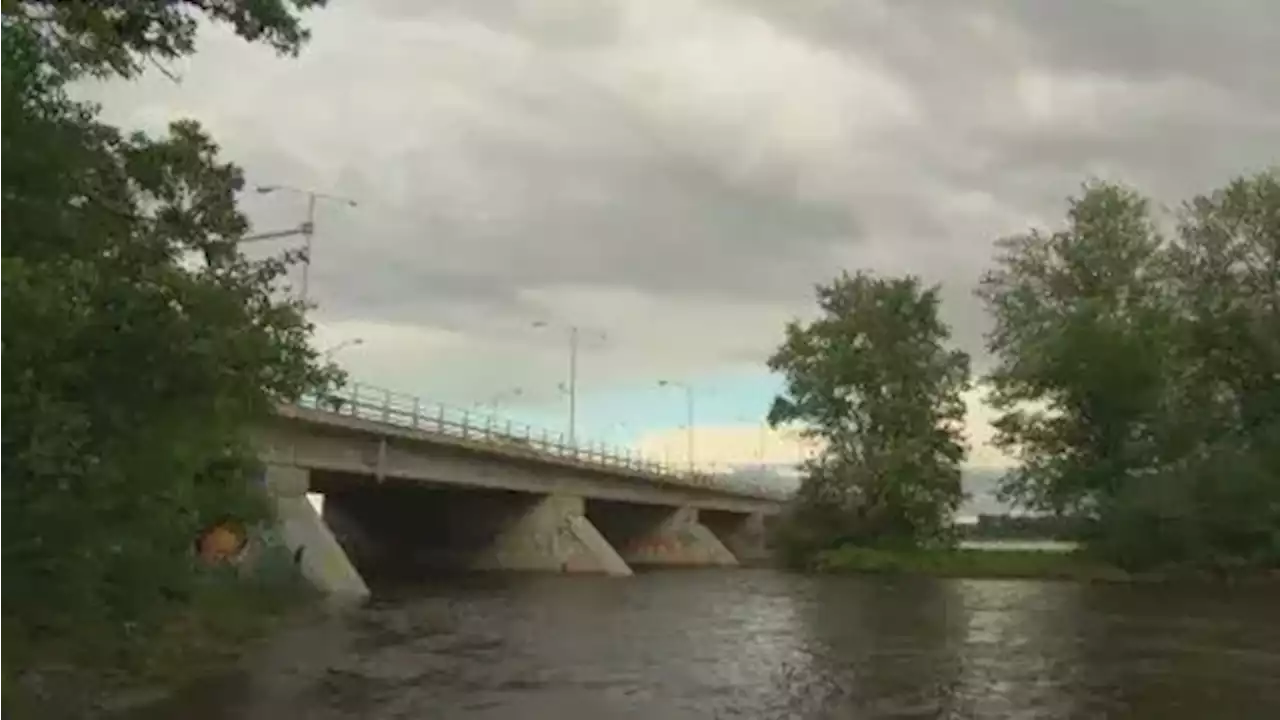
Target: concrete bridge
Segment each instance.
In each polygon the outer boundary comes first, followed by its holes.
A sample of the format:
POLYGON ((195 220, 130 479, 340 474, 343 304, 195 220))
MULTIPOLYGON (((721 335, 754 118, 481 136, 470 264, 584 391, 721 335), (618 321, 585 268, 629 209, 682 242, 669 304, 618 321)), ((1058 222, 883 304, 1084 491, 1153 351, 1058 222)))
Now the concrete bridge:
POLYGON ((590 572, 626 576, 637 566, 730 566, 767 558, 766 525, 781 509, 784 498, 776 491, 742 485, 711 474, 692 473, 601 446, 570 446, 558 435, 356 384, 340 395, 280 406, 275 418, 258 433, 268 487, 276 501, 282 537, 291 548, 302 548, 302 572, 324 590, 334 594, 360 596, 369 593, 362 573, 381 573, 393 568, 491 569, 590 572), (307 492, 324 494, 323 518, 306 499, 307 492))

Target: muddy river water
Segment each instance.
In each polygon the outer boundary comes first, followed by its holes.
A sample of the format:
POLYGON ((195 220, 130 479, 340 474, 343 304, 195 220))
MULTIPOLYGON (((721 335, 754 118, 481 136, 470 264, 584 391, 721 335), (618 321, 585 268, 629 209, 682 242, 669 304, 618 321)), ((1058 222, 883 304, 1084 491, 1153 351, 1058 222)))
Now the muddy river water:
POLYGON ((282 632, 240 673, 208 683, 144 714, 149 717, 286 719, 493 719, 878 718, 1125 718, 1195 720, 1280 718, 1280 594, 1273 589, 1089 585, 1064 582, 806 577, 767 570, 690 570, 642 573, 633 578, 507 575, 453 577, 384 589, 365 607, 282 632))

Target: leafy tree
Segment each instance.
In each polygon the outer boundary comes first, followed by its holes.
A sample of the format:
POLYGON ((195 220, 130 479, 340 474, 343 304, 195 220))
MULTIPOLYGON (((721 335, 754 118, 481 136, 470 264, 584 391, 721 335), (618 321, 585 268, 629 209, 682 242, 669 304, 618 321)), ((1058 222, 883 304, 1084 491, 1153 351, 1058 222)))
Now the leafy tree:
POLYGON ((1031 508, 1088 517, 1093 523, 1092 546, 1106 557, 1127 566, 1190 565, 1224 568, 1275 563, 1280 559, 1280 329, 1280 184, 1274 171, 1236 180, 1220 191, 1191 200, 1180 214, 1174 239, 1159 235, 1145 199, 1124 187, 1095 183, 1071 203, 1066 229, 1052 233, 1039 232, 1001 241, 997 268, 983 278, 980 291, 996 321, 988 345, 998 363, 989 377, 993 405, 1003 413, 996 423, 998 443, 1023 461, 1002 483, 1005 494, 1031 508))
POLYGON ((1169 306, 1162 285, 1161 240, 1150 217, 1148 202, 1126 187, 1097 183, 1088 185, 1082 197, 1071 200, 1066 229, 1050 233, 1038 231, 998 241, 997 267, 982 278, 979 290, 995 321, 987 345, 996 362, 988 378, 991 405, 1002 414, 995 423, 995 444, 1019 459, 1022 464, 1002 479, 1004 496, 1039 511, 1090 513, 1101 496, 1109 495, 1127 471, 1147 464, 1153 451, 1150 425, 1162 393, 1167 344, 1171 339, 1169 306))
POLYGON ((310 35, 300 24, 298 12, 327 5, 327 0, 101 0, 69 2, 62 0, 3 0, 4 28, 17 27, 34 34, 47 53, 44 59, 51 69, 68 76, 134 77, 149 65, 193 54, 200 17, 229 25, 239 36, 247 40, 267 44, 283 54, 296 55, 310 35))
POLYGON ((1181 210, 1176 237, 1169 246, 1169 284, 1179 330, 1169 352, 1177 361, 1169 376, 1162 410, 1163 462, 1143 480, 1159 490, 1125 492, 1116 504, 1114 526, 1155 527, 1169 542, 1157 544, 1138 538, 1108 538, 1107 550, 1134 564, 1179 563, 1224 569, 1280 565, 1280 171, 1274 170, 1236 179, 1217 191, 1191 199, 1181 210))
POLYGON ((965 353, 945 347, 949 332, 938 318, 939 288, 923 288, 916 277, 885 279, 861 272, 851 276, 846 273, 816 290, 821 317, 807 325, 792 321, 786 328, 786 340, 768 361, 769 368, 784 375, 786 392, 775 400, 769 415, 770 424, 797 422, 824 447, 820 457, 807 463, 790 525, 797 551, 802 554, 843 541, 915 545, 945 540, 953 513, 963 498, 960 465, 967 451, 961 437, 965 407, 961 394, 968 386, 969 358, 965 353))
POLYGON ((1170 248, 1171 284, 1183 330, 1180 337, 1183 371, 1177 379, 1180 390, 1191 394, 1182 416, 1197 417, 1223 431, 1250 438, 1280 419, 1280 279, 1280 169, 1237 179, 1213 193, 1195 198, 1184 206, 1177 239, 1170 248))
POLYGON ((248 226, 234 201, 244 182, 239 169, 218 159, 218 147, 191 121, 173 123, 167 136, 126 135, 98 120, 98 108, 70 99, 65 88, 83 76, 133 76, 149 58, 169 59, 191 52, 198 14, 229 23, 243 36, 293 53, 305 37, 293 10, 322 3, 278 0, 66 3, 5 1, 3 24, 3 305, 3 404, 8 420, 3 426, 5 616, 33 635, 71 636, 94 623, 129 629, 192 588, 198 574, 189 553, 195 531, 215 517, 251 517, 262 509, 250 488, 256 457, 247 432, 275 406, 339 379, 313 349, 303 307, 282 292, 281 277, 296 254, 250 262, 236 246, 248 226))

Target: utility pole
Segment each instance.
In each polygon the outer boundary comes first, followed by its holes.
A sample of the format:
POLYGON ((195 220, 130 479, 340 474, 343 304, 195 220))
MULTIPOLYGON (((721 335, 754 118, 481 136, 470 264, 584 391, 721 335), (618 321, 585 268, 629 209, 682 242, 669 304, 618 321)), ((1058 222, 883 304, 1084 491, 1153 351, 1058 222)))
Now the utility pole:
POLYGON ((358 202, 350 198, 285 185, 265 185, 255 187, 259 194, 268 194, 278 191, 287 191, 304 195, 307 199, 306 218, 297 230, 270 233, 248 239, 266 239, 266 236, 277 237, 300 234, 304 237, 305 254, 303 263, 300 293, 300 300, 305 304, 309 297, 309 276, 311 264, 311 254, 314 243, 316 207, 318 199, 325 199, 343 203, 351 207, 358 207, 358 202))
MULTIPOLYGON (((569 337, 568 382, 564 389, 568 399, 568 442, 570 446, 574 446, 576 435, 576 403, 578 364, 578 357, 582 336, 585 331, 595 335, 602 339, 606 338, 606 333, 602 331, 583 328, 575 324, 567 325, 569 337)), ((531 326, 535 328, 551 328, 551 323, 547 321, 534 321, 531 326)))
MULTIPOLYGON (((308 300, 309 280, 309 272, 311 264, 311 254, 313 245, 315 224, 315 212, 317 197, 315 192, 308 192, 307 215, 301 229, 305 239, 305 256, 302 270, 301 291, 301 299, 304 303, 308 300)), ((354 207, 354 201, 351 202, 354 207)))

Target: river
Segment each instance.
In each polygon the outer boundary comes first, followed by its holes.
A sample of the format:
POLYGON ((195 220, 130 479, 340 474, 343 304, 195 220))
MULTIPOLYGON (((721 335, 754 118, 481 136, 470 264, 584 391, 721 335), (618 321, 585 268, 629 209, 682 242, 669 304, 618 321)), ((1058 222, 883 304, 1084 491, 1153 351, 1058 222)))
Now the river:
POLYGON ((765 570, 690 570, 642 573, 633 578, 515 575, 465 576, 390 590, 359 610, 282 632, 239 674, 212 681, 139 717, 350 720, 407 719, 574 720, 732 718, 1135 718, 1155 720, 1257 719, 1280 717, 1280 601, 1274 589, 1070 584, 1065 582, 807 577, 765 570))

